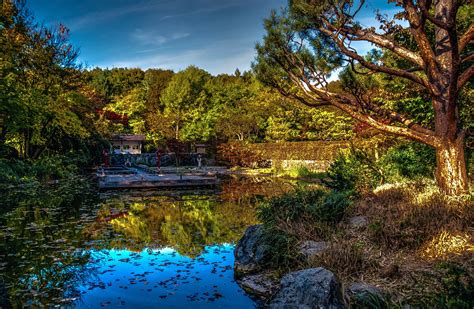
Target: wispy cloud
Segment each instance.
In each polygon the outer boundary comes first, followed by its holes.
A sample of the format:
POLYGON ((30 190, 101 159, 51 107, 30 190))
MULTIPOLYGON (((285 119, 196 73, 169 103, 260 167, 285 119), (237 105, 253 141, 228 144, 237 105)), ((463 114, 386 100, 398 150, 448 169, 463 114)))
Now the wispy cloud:
POLYGON ((97 11, 86 14, 75 18, 71 20, 66 23, 72 30, 77 30, 102 22, 107 21, 123 16, 133 13, 146 11, 150 10, 155 9, 163 4, 172 1, 162 1, 158 3, 152 3, 148 2, 120 7, 112 8, 105 10, 97 11))
POLYGON ((132 40, 141 45, 146 46, 159 46, 164 44, 168 42, 178 40, 190 36, 190 33, 184 32, 176 32, 169 35, 164 35, 155 31, 147 31, 140 29, 135 29, 131 36, 132 40))
POLYGON ((172 53, 166 53, 152 54, 140 57, 137 57, 114 61, 98 66, 105 67, 139 67, 143 69, 156 68, 179 70, 185 69, 188 65, 195 65, 204 68, 213 74, 217 74, 225 72, 233 73, 237 67, 241 70, 249 70, 251 62, 255 56, 255 50, 249 47, 236 50, 231 53, 224 53, 222 46, 213 45, 201 48, 184 50, 172 53))
POLYGON ((169 54, 155 54, 143 57, 137 58, 114 61, 112 61, 111 66, 114 67, 139 67, 144 69, 149 68, 160 68, 169 69, 167 68, 181 69, 185 66, 190 65, 195 63, 193 62, 200 59, 207 54, 207 49, 196 49, 192 50, 187 50, 180 52, 169 54), (174 66, 179 63, 178 67, 174 66))
POLYGON ((161 18, 161 20, 163 20, 181 17, 200 14, 215 12, 229 8, 234 7, 239 5, 239 3, 233 3, 229 1, 228 3, 222 4, 219 5, 206 8, 202 8, 191 11, 175 14, 170 15, 166 15, 161 18))

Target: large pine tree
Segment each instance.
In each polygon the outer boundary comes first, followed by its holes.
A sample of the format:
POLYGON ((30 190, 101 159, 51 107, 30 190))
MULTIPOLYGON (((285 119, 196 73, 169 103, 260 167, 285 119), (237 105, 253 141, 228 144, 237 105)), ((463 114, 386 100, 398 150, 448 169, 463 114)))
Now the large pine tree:
POLYGON ((363 0, 294 0, 289 2, 289 9, 280 14, 274 13, 265 23, 267 33, 262 44, 257 45, 258 55, 254 68, 262 81, 278 89, 282 94, 314 107, 329 105, 336 107, 358 120, 386 133, 409 138, 434 147, 437 155, 437 167, 436 176, 439 186, 446 194, 453 195, 463 194, 469 189, 464 152, 465 132, 460 126, 458 97, 461 89, 467 85, 474 74, 473 57, 473 40, 474 36, 473 7, 470 1, 450 0, 423 1, 403 0, 392 1, 401 9, 393 18, 376 13, 381 28, 365 27, 358 22, 357 16, 365 4, 363 0), (431 100, 434 117, 434 127, 418 124, 409 114, 396 111, 369 96, 358 96, 356 92, 338 93, 329 91, 327 79, 330 73, 345 65, 363 68, 366 74, 381 74, 405 80, 426 92, 431 100), (384 53, 389 53, 395 61, 384 61, 380 58, 362 55, 352 46, 359 41, 369 42, 384 53), (467 22, 459 22, 461 9, 467 22))

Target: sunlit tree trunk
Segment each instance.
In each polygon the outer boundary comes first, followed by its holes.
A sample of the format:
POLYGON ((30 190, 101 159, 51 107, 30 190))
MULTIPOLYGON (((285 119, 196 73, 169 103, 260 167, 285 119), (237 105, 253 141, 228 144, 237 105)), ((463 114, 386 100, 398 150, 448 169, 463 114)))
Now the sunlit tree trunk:
POLYGON ((441 190, 449 195, 459 195, 467 192, 469 187, 464 150, 465 133, 459 126, 460 122, 457 101, 459 90, 458 84, 460 63, 459 47, 455 21, 456 9, 457 4, 451 0, 437 0, 434 7, 434 18, 445 25, 444 27, 439 26, 435 27, 435 43, 434 50, 436 57, 436 68, 428 66, 427 76, 432 86, 432 95, 435 114, 435 133, 439 140, 438 144, 435 148, 437 164, 436 173, 436 180, 441 190))
POLYGON ((449 195, 459 195, 468 191, 468 180, 465 161, 464 150, 464 137, 460 136, 456 141, 447 141, 437 148, 436 149, 436 158, 437 162, 436 175, 436 179, 439 186, 442 191, 449 195))

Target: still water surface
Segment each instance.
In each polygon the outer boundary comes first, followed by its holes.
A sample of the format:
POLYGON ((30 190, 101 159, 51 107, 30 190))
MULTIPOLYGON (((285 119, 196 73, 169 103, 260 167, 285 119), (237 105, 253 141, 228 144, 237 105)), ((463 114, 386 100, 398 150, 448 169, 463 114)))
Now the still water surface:
POLYGON ((72 306, 79 308, 121 307, 126 308, 251 308, 255 306, 255 302, 239 288, 233 277, 233 247, 247 227, 257 223, 255 216, 255 205, 263 198, 281 194, 290 189, 296 184, 266 179, 233 178, 225 181, 216 191, 128 191, 99 193, 87 186, 72 188, 66 185, 55 188, 42 188, 13 194, 0 211, 0 284, 4 283, 8 291, 10 302, 15 306, 72 306))

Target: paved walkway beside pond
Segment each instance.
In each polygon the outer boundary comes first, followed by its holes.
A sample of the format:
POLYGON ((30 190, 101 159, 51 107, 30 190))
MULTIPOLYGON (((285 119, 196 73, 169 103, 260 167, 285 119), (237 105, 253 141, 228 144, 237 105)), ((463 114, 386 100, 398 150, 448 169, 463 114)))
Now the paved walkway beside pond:
POLYGON ((218 180, 216 176, 185 174, 156 174, 147 172, 139 169, 129 168, 125 168, 122 173, 115 171, 112 173, 108 173, 106 169, 101 176, 99 172, 99 187, 102 189, 138 188, 172 187, 184 187, 207 186, 213 186, 217 184, 218 180))

